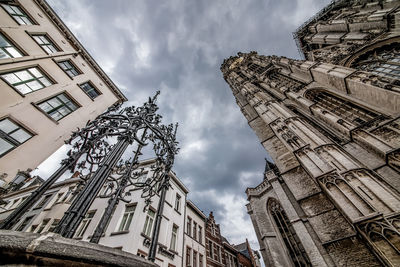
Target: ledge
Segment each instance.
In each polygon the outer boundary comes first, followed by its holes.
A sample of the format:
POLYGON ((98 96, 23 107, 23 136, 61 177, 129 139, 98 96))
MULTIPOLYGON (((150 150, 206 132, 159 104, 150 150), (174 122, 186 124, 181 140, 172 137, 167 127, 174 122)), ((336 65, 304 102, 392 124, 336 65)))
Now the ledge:
POLYGON ((5 230, 0 230, 0 257, 3 264, 38 266, 59 266, 63 267, 72 266, 131 266, 156 267, 157 265, 138 256, 116 249, 92 243, 65 238, 53 233, 47 233, 42 235, 33 233, 20 232, 5 230))

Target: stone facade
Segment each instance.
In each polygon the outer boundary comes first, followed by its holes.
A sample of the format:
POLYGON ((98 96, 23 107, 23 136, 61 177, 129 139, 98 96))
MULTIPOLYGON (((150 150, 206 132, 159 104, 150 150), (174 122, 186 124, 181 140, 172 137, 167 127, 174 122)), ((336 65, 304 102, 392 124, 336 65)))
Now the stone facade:
POLYGON ((257 186, 246 190, 249 202, 247 208, 256 232, 266 266, 388 266, 398 266, 400 262, 400 233, 399 229, 400 211, 400 76, 399 29, 400 1, 334 1, 296 31, 295 37, 306 60, 294 60, 283 57, 259 55, 255 52, 243 53, 225 60, 221 67, 224 78, 230 86, 239 107, 275 164, 267 163, 263 181, 257 186))
POLYGON ((0 81, 1 97, 0 102, 0 187, 13 180, 19 170, 35 169, 38 165, 64 144, 64 140, 68 139, 72 131, 84 126, 88 120, 92 120, 113 104, 128 100, 100 67, 46 2, 42 0, 16 0, 14 1, 1 1, 0 8, 0 81))

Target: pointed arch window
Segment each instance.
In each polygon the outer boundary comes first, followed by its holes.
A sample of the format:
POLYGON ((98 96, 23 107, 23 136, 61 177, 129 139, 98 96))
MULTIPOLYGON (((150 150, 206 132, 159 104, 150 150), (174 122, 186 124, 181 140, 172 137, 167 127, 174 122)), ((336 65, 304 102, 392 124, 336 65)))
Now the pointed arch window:
POLYGON ((268 208, 271 215, 274 221, 286 247, 289 253, 289 255, 295 267, 309 266, 312 266, 303 246, 293 227, 286 214, 279 202, 275 199, 271 199, 268 203, 268 208))
POLYGON ((268 66, 261 66, 257 64, 253 63, 251 63, 248 65, 248 69, 250 69, 250 70, 259 74, 261 74, 265 72, 270 66, 266 65, 268 66))
POLYGON ((309 90, 305 95, 306 98, 314 102, 319 106, 328 111, 357 126, 364 124, 373 120, 379 116, 379 114, 366 109, 359 106, 343 99, 335 96, 327 92, 319 90, 309 90))
POLYGON ((284 87, 291 90, 291 91, 296 92, 300 91, 305 85, 302 83, 286 76, 282 74, 277 70, 273 70, 268 76, 268 80, 269 78, 270 82, 273 82, 277 85, 274 87, 278 87, 280 88, 284 87))
POLYGON ((399 44, 397 43, 392 46, 386 46, 382 48, 376 49, 369 53, 365 55, 353 65, 354 68, 361 70, 370 72, 377 75, 391 78, 400 79, 400 51, 399 44))

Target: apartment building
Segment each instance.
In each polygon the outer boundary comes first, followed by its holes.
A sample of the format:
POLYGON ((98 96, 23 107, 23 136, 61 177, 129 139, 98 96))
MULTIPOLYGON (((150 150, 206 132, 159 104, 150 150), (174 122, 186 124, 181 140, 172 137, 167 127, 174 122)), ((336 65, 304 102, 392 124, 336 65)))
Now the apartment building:
POLYGON ((205 232, 205 222, 207 217, 205 215, 192 201, 188 200, 186 203, 186 230, 184 236, 184 243, 185 255, 183 263, 183 266, 200 267, 204 267, 206 262, 205 232))
POLYGON ((11 181, 19 170, 33 169, 59 148, 70 135, 71 131, 84 126, 87 121, 93 119, 114 103, 126 101, 126 98, 46 2, 42 0, 16 0, 14 1, 0 1, 0 158, 0 179, 7 182, 11 181))

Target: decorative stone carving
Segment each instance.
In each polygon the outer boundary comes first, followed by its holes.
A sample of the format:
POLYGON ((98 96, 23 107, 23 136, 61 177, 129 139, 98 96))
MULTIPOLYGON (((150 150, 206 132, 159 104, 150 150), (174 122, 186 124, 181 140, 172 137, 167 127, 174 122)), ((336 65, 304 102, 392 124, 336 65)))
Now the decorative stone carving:
POLYGON ((334 173, 323 176, 319 180, 321 185, 328 193, 333 201, 344 213, 352 222, 355 222, 366 216, 373 214, 375 212, 368 202, 362 198, 354 188, 344 179, 339 175, 334 173))
POLYGON ((393 216, 369 220, 358 225, 357 227, 359 231, 362 235, 371 245, 378 254, 380 254, 380 258, 385 262, 387 266, 400 266, 400 215, 397 214, 393 216))

